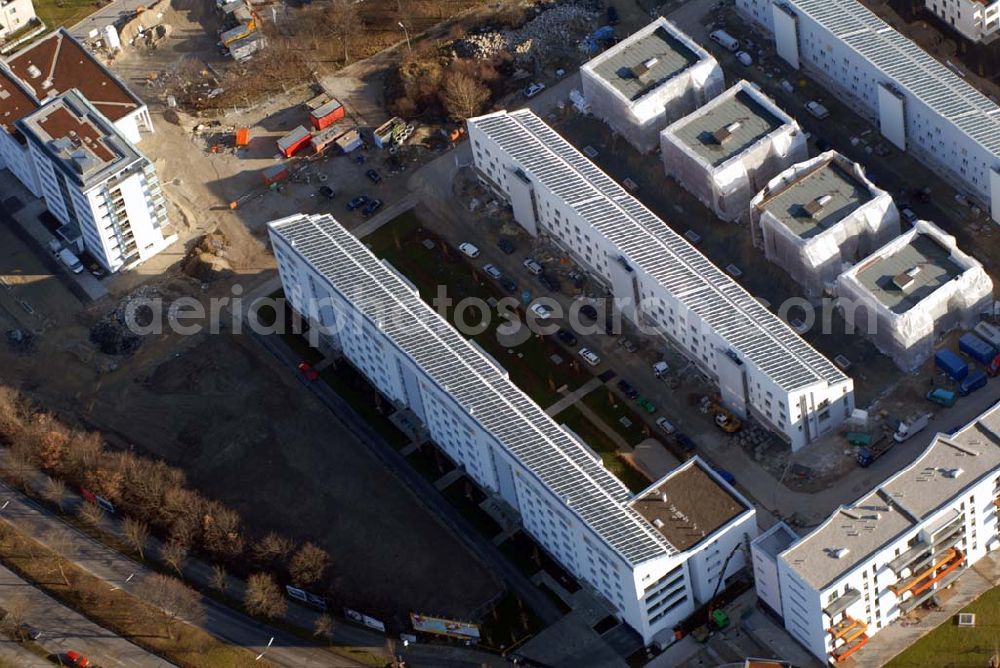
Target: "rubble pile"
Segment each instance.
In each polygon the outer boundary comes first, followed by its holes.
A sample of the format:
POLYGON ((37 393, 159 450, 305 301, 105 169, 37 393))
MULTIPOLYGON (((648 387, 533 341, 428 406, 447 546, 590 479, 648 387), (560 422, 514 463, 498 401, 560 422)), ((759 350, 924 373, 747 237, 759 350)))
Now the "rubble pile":
POLYGON ((218 232, 214 232, 205 235, 192 247, 182 263, 182 269, 183 273, 202 282, 210 282, 228 275, 232 272, 232 266, 227 257, 228 241, 224 235, 218 232))
POLYGON ((582 7, 573 5, 557 5, 543 11, 519 29, 487 32, 467 36, 454 45, 456 54, 461 57, 488 60, 506 54, 512 55, 516 63, 523 64, 533 59, 544 61, 570 48, 589 31, 597 19, 596 13, 582 7))
POLYGON ((159 291, 153 286, 143 286, 121 300, 114 309, 103 317, 91 328, 89 337, 91 342, 96 345, 101 352, 107 355, 129 355, 135 352, 141 344, 141 337, 130 329, 130 323, 146 327, 154 317, 153 308, 162 309, 163 305, 159 291))

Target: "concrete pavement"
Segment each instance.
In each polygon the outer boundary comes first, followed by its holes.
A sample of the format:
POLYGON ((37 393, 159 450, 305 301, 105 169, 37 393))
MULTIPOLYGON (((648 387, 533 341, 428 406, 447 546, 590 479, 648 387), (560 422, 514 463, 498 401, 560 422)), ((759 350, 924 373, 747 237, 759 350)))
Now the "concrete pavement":
POLYGON ((152 4, 147 0, 115 0, 97 10, 72 27, 68 28, 69 34, 81 41, 88 39, 93 31, 99 31, 107 25, 113 24, 121 18, 134 16, 138 8, 152 4))
POLYGON ((174 665, 103 628, 39 590, 5 567, 0 566, 0 605, 7 607, 15 596, 25 600, 24 621, 39 629, 44 635, 35 642, 47 651, 62 655, 71 650, 75 650, 83 654, 93 663, 103 666, 133 666, 139 668, 162 668, 174 665))

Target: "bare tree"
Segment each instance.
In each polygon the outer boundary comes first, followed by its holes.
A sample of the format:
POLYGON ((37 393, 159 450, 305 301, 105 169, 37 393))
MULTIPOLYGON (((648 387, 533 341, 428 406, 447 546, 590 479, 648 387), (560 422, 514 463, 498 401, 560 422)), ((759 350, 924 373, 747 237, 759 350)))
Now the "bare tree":
POLYGON ((294 547, 292 541, 286 537, 274 532, 269 532, 257 541, 251 547, 251 554, 261 567, 275 567, 285 560, 294 547))
POLYGON ((331 641, 333 632, 333 618, 328 614, 325 613, 316 618, 314 625, 314 636, 321 638, 329 642, 331 641))
POLYGON ((29 605, 29 601, 26 593, 22 591, 18 591, 5 599, 3 605, 7 612, 3 621, 8 624, 15 630, 24 623, 29 605))
POLYGON ((150 535, 149 527, 146 523, 131 517, 126 517, 123 521, 122 525, 123 531, 131 547, 138 553, 140 560, 144 560, 144 551, 150 535))
POLYGON ((327 18, 330 34, 339 39, 343 45, 344 53, 344 65, 350 61, 349 51, 349 45, 352 38, 360 28, 361 24, 356 2, 352 0, 333 0, 330 4, 327 18))
POLYGON ((294 584, 301 587, 307 587, 321 580, 329 564, 330 558, 327 552, 310 542, 305 542, 293 556, 289 565, 289 573, 294 584))
POLYGON ((210 583, 212 587, 220 592, 225 592, 227 585, 227 573, 225 568, 220 564, 213 565, 212 574, 210 577, 210 583))
POLYGON ((92 526, 97 526, 103 520, 104 510, 95 503, 86 500, 78 509, 77 513, 79 518, 84 522, 92 526))
POLYGON ((163 562, 175 570, 181 576, 183 576, 183 566, 188 554, 188 548, 182 543, 176 540, 171 540, 164 545, 161 551, 161 558, 163 562))
POLYGON ((65 568, 69 565, 69 559, 67 555, 72 546, 73 536, 68 528, 63 525, 60 525, 45 535, 44 543, 48 548, 54 561, 64 585, 68 587, 71 584, 65 568))
POLYGON ((152 574, 145 578, 138 589, 139 596, 152 605, 160 609, 164 616, 167 634, 170 639, 174 638, 173 629, 179 622, 184 621, 193 624, 198 624, 203 620, 205 613, 200 594, 176 578, 161 574, 152 574))
POLYGON ((45 481, 42 491, 43 497, 57 507, 60 512, 64 512, 64 506, 67 494, 67 489, 66 485, 61 479, 49 477, 45 481))
POLYGON ((466 73, 458 71, 459 72, 449 72, 445 79, 445 83, 442 93, 442 102, 450 117, 457 121, 463 121, 480 113, 491 96, 489 89, 479 81, 466 73))
POLYGON ((231 559, 240 555, 244 547, 244 542, 240 532, 240 516, 235 510, 226 507, 215 501, 208 501, 206 505, 202 523, 202 543, 209 552, 223 559, 231 559))
POLYGON ((248 578, 244 604, 251 614, 264 616, 270 618, 276 618, 284 615, 287 609, 287 604, 279 586, 272 575, 265 573, 255 573, 248 578))
POLYGON ((24 427, 27 410, 23 397, 14 389, 4 385, 0 390, 0 435, 10 442, 16 441, 21 431, 24 427))

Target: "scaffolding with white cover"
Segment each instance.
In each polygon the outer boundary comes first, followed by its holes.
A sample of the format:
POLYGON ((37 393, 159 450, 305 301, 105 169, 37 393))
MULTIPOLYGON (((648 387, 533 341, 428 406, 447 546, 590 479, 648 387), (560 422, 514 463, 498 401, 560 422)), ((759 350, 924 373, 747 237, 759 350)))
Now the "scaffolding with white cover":
POLYGON ((803 289, 806 297, 817 297, 833 287, 846 264, 853 264, 901 234, 899 214, 891 195, 874 185, 865 175, 862 167, 834 151, 828 151, 816 157, 794 165, 774 178, 751 200, 750 221, 754 245, 763 250, 765 257, 785 270, 803 289))
POLYGON ((955 327, 969 328, 979 320, 980 314, 989 310, 993 302, 993 283, 979 262, 958 248, 954 237, 927 221, 917 221, 913 229, 890 242, 837 278, 836 290, 838 305, 849 325, 852 321, 859 332, 867 335, 881 352, 891 357, 900 368, 909 373, 931 356, 936 339, 955 327))
POLYGON ((775 176, 790 166, 808 158, 807 138, 795 120, 782 111, 773 101, 744 79, 690 115, 671 124, 661 134, 661 153, 666 173, 713 211, 720 219, 731 222, 748 220, 750 200, 775 176))
POLYGON ((659 134, 667 125, 693 111, 724 91, 725 84, 722 69, 713 56, 664 18, 660 17, 648 25, 585 64, 580 68, 583 93, 591 111, 639 151, 647 153, 656 149, 659 143, 659 134))

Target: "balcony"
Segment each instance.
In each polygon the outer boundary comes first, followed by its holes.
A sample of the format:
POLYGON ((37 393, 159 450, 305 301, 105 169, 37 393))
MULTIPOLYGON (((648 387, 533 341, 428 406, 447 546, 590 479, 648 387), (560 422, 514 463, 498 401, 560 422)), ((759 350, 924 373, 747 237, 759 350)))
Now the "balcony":
POLYGON ((930 544, 925 541, 920 541, 908 550, 889 562, 888 566, 898 577, 902 571, 911 566, 916 559, 926 554, 930 549, 930 544))
POLYGON ((832 619, 843 612, 851 605, 861 599, 861 594, 856 590, 850 589, 829 604, 822 612, 832 619))
POLYGON ((838 663, 847 659, 867 643, 869 639, 867 635, 867 623, 848 617, 829 630, 833 637, 834 644, 839 642, 843 643, 834 648, 830 654, 832 661, 838 663))
POLYGON ((964 521, 964 517, 960 517, 949 523, 933 534, 932 544, 936 547, 959 532, 964 532, 965 526, 964 521))
POLYGON ((827 630, 833 637, 834 641, 841 640, 845 642, 849 642, 866 631, 868 625, 864 622, 848 616, 845 619, 827 630))

